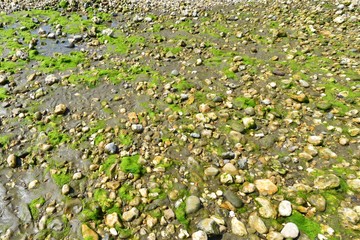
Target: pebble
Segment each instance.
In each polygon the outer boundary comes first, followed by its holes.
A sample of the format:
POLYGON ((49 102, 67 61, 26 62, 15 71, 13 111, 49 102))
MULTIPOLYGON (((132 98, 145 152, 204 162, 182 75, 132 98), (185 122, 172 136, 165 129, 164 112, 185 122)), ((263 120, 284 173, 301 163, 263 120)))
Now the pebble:
POLYGON ((245 117, 242 119, 242 123, 244 124, 245 129, 251 129, 256 127, 255 122, 255 120, 251 117, 245 117))
POLYGON ((131 210, 125 211, 122 215, 122 219, 127 222, 129 222, 137 218, 138 217, 140 212, 139 211, 137 208, 134 207, 130 209, 131 210))
POLYGON ((237 208, 241 208, 244 204, 237 194, 236 194, 230 190, 228 188, 223 194, 226 200, 230 202, 233 206, 237 208))
POLYGON ((266 237, 267 240, 283 240, 284 238, 284 237, 280 232, 272 231, 268 233, 266 237))
POLYGON ((88 228, 87 224, 82 224, 81 226, 81 230, 83 238, 86 239, 99 240, 99 235, 93 230, 89 227, 88 228))
POLYGON ((273 182, 268 179, 257 179, 259 180, 255 180, 255 185, 261 196, 262 195, 271 195, 275 194, 278 190, 278 188, 273 182))
POLYGON ((292 213, 292 209, 291 202, 287 201, 288 200, 284 200, 280 202, 278 209, 280 216, 282 216, 286 217, 291 215, 292 213))
POLYGON ((7 83, 8 81, 8 79, 6 75, 0 75, 0 85, 3 85, 7 83))
POLYGON ((259 215, 264 218, 276 218, 277 214, 277 212, 275 208, 272 204, 270 200, 264 197, 259 197, 255 198, 255 200, 260 206, 259 211, 259 215))
POLYGON ((62 187, 62 190, 61 191, 63 195, 66 195, 70 193, 70 186, 68 184, 64 184, 62 187))
POLYGON ((119 215, 116 212, 106 215, 105 220, 105 224, 109 227, 113 227, 117 224, 120 224, 118 216, 119 215))
POLYGON ((318 146, 322 144, 323 142, 323 137, 321 136, 309 136, 308 138, 308 142, 313 145, 316 146, 318 146))
POLYGON ((51 75, 47 75, 45 78, 45 84, 50 85, 54 84, 58 82, 59 82, 60 79, 55 75, 54 74, 50 74, 51 75))
POLYGON ((314 188, 322 190, 335 188, 339 186, 340 186, 340 178, 333 174, 327 174, 317 177, 314 181, 314 188))
POLYGON ((113 142, 106 144, 104 149, 106 150, 104 151, 110 154, 114 154, 118 152, 118 148, 116 144, 113 142))
POLYGON ((244 224, 235 217, 234 216, 231 220, 231 230, 233 234, 241 236, 246 236, 248 233, 244 224))
POLYGON ((7 158, 7 163, 10 168, 15 168, 17 165, 17 159, 16 155, 12 154, 10 154, 7 158))
POLYGON ((204 174, 207 176, 215 176, 220 172, 218 168, 214 167, 210 166, 212 167, 209 167, 204 170, 204 174))
POLYGON ((235 153, 230 151, 226 152, 225 152, 221 154, 221 157, 224 159, 229 159, 230 160, 235 158, 235 153))
POLYGON ((268 232, 268 230, 265 224, 261 218, 256 214, 258 213, 252 213, 249 217, 249 225, 259 233, 262 234, 264 234, 268 232))
POLYGON ((30 182, 28 186, 29 189, 33 189, 37 187, 39 185, 39 181, 38 180, 34 180, 30 182))
POLYGON ((284 227, 281 231, 281 233, 284 237, 285 238, 289 238, 293 239, 297 237, 298 237, 299 233, 299 229, 298 229, 297 225, 291 222, 287 223, 286 223, 284 227))
POLYGON ((136 133, 142 133, 144 131, 144 127, 140 124, 132 124, 131 128, 133 132, 134 131, 136 133))
POLYGON ((190 196, 186 199, 186 206, 185 210, 186 214, 191 214, 197 212, 201 207, 201 203, 200 199, 196 196, 192 196, 194 195, 190 196))
POLYGON ((192 239, 193 240, 208 240, 208 236, 207 235, 204 231, 200 230, 199 230, 195 232, 191 235, 192 239))
POLYGON ((65 104, 59 104, 57 105, 56 106, 54 112, 55 114, 60 115, 64 114, 67 110, 67 108, 65 104))
POLYGON ((347 183, 349 187, 353 190, 357 192, 360 192, 360 179, 350 179, 352 180, 347 180, 347 183))
POLYGON ((198 224, 197 223, 197 228, 203 231, 207 234, 212 235, 216 235, 220 234, 220 230, 219 226, 215 220, 211 218, 207 218, 200 220, 198 224))

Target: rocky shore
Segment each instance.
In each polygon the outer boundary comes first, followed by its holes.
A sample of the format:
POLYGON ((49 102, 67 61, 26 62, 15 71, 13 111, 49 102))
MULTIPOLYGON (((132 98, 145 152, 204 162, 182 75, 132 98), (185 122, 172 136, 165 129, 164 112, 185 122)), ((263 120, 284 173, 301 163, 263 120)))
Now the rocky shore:
POLYGON ((360 6, 358 1, 217 1, 213 0, 195 1, 34 1, 0 1, 0 239, 191 239, 195 240, 218 239, 228 240, 237 239, 360 239, 360 53, 360 6))

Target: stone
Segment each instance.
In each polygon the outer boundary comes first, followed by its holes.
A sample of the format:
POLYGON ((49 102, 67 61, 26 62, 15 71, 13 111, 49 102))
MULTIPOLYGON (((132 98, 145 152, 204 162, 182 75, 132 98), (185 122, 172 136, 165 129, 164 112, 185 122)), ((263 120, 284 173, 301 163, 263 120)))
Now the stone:
POLYGON ((272 182, 268 179, 257 179, 259 180, 255 180, 255 186, 257 190, 258 190, 261 195, 271 195, 275 194, 278 190, 278 187, 272 182))
POLYGON ((227 159, 230 160, 235 158, 235 153, 230 151, 226 151, 228 152, 223 152, 221 155, 221 156, 223 159, 227 159))
POLYGON ((337 188, 340 184, 340 178, 333 174, 326 174, 316 178, 314 181, 314 188, 322 190, 327 189, 337 188))
POLYGON ((271 203, 269 199, 262 197, 258 197, 254 200, 260 205, 259 212, 260 216, 264 218, 276 218, 277 214, 277 213, 274 207, 271 203))
POLYGON ((318 150, 311 144, 309 144, 304 147, 304 152, 305 152, 314 157, 315 156, 318 154, 318 150))
POLYGON ((335 18, 332 20, 336 23, 340 24, 344 23, 346 19, 345 18, 344 16, 339 16, 335 18))
POLYGON ((122 215, 122 219, 127 222, 131 221, 135 219, 139 216, 139 210, 136 208, 134 207, 130 209, 131 210, 125 211, 122 215))
POLYGON ((45 84, 50 85, 54 84, 58 82, 59 82, 59 78, 53 74, 48 75, 46 76, 44 82, 45 80, 45 84))
POLYGON ((114 142, 110 142, 112 143, 107 143, 109 144, 105 145, 105 152, 109 153, 110 154, 114 154, 118 152, 118 148, 116 144, 114 142))
POLYGON ((64 114, 67 110, 67 108, 65 104, 59 104, 57 105, 56 106, 54 112, 55 114, 60 115, 64 114))
POLYGON ((28 186, 29 189, 33 189, 37 187, 39 185, 39 181, 38 180, 34 180, 30 182, 28 186))
POLYGON ((10 168, 15 168, 17 165, 17 159, 16 155, 12 154, 10 154, 7 158, 7 163, 10 168))
POLYGON ((322 195, 318 194, 312 194, 314 195, 310 195, 307 199, 311 205, 315 207, 317 211, 319 211, 321 212, 326 210, 326 200, 322 195))
POLYGON ((326 111, 330 110, 332 107, 332 103, 323 101, 321 101, 317 103, 316 106, 317 108, 321 110, 326 111))
POLYGON ((62 190, 61 191, 63 195, 65 195, 69 194, 71 189, 70 190, 70 186, 68 184, 64 184, 62 187, 62 190))
POLYGON ((230 190, 228 188, 223 194, 226 200, 230 202, 233 206, 237 208, 241 208, 244 204, 237 194, 236 194, 230 190))
POLYGON ((352 180, 347 180, 347 183, 349 187, 350 188, 355 191, 358 192, 360 192, 360 179, 350 179, 352 180))
POLYGON ((266 240, 283 240, 284 238, 284 237, 280 232, 272 231, 268 233, 266 237, 266 240))
POLYGON ((0 85, 3 85, 7 83, 8 81, 8 79, 6 75, 0 75, 0 85))
POLYGON ((337 158, 337 154, 330 149, 328 148, 321 148, 319 151, 319 156, 323 159, 330 160, 328 159, 333 159, 337 158))
POLYGON ((230 174, 226 173, 222 173, 220 176, 220 182, 224 184, 229 184, 233 183, 233 178, 230 174))
POLYGON ((206 240, 208 239, 207 235, 204 231, 200 230, 195 232, 191 235, 192 239, 193 240, 206 240))
POLYGON ((210 166, 212 167, 209 167, 204 170, 204 174, 207 176, 215 176, 220 172, 218 168, 214 167, 210 166))
POLYGON ((244 117, 242 120, 243 126, 244 124, 245 129, 252 129, 256 127, 255 120, 251 117, 244 117))
POLYGON ((263 234, 267 233, 268 231, 268 230, 265 224, 262 219, 258 216, 256 212, 253 212, 249 217, 249 224, 251 228, 255 229, 258 233, 263 234))
POLYGON ((134 131, 136 133, 142 133, 144 129, 144 127, 140 124, 132 124, 131 128, 133 132, 134 131))
POLYGON ((81 228, 83 239, 86 239, 99 240, 99 236, 95 231, 90 228, 85 224, 82 224, 81 228))
POLYGON ((290 216, 292 213, 292 209, 291 202, 286 200, 284 200, 280 202, 278 209, 280 216, 290 216))
POLYGON ((309 136, 308 138, 308 142, 313 145, 316 146, 318 146, 322 144, 323 142, 323 137, 321 136, 309 136))
POLYGON ((231 163, 226 163, 223 168, 222 167, 223 172, 228 173, 232 175, 234 175, 238 174, 238 171, 236 167, 231 163))
POLYGON ((186 214, 191 214, 196 212, 201 208, 201 204, 200 200, 197 196, 191 195, 193 196, 189 196, 186 200, 186 206, 185 210, 186 214))
POLYGON ((344 209, 340 209, 339 212, 340 215, 345 222, 348 222, 352 224, 357 224, 359 221, 359 214, 358 216, 357 212, 350 208, 342 208, 344 209))
POLYGON ((117 224, 120 224, 118 216, 119 215, 116 212, 106 215, 105 220, 105 224, 109 227, 113 227, 117 224))
POLYGON ((169 208, 169 209, 164 210, 164 216, 167 221, 170 221, 174 219, 175 218, 175 214, 173 210, 169 208))
POLYGON ((299 229, 298 229, 297 225, 291 222, 287 223, 286 223, 284 227, 281 231, 281 233, 284 237, 285 238, 289 238, 293 239, 297 237, 298 237, 299 233, 299 229))
POLYGON ((235 217, 234 216, 231 220, 231 229, 232 233, 240 236, 246 236, 248 233, 244 224, 235 217))
POLYGON ((207 234, 212 235, 210 234, 216 235, 220 234, 220 230, 219 226, 215 220, 211 218, 206 218, 201 220, 200 220, 198 224, 197 223, 197 228, 203 231, 207 234))

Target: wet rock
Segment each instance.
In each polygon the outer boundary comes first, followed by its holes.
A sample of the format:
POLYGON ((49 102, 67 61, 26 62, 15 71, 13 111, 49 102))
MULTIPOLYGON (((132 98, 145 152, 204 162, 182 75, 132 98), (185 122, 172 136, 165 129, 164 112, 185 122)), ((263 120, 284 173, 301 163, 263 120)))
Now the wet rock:
POLYGON ((131 128, 133 132, 134 131, 136 133, 142 133, 144 131, 144 127, 140 124, 132 124, 131 128))
POLYGON ((138 217, 140 212, 139 211, 137 208, 134 207, 130 209, 131 210, 125 211, 122 215, 122 219, 127 222, 131 221, 137 218, 138 217))
POLYGON ((54 113, 58 115, 63 115, 65 112, 66 114, 67 108, 65 104, 58 104, 55 108, 54 113))
POLYGON ((186 214, 191 214, 196 212, 201 208, 201 204, 200 199, 196 196, 189 196, 186 200, 186 206, 185 210, 186 214))
POLYGON ((197 228, 203 231, 207 234, 212 235, 216 235, 220 234, 220 231, 219 226, 214 219, 210 218, 204 218, 206 219, 202 219, 197 225, 197 228))
POLYGON ((327 174, 317 177, 314 181, 314 188, 322 190, 326 189, 330 189, 338 187, 340 184, 340 180, 336 175, 332 174, 327 174))
POLYGON ((64 223, 58 218, 54 218, 48 225, 48 228, 55 231, 62 231, 64 227, 64 223))
POLYGON ((229 159, 230 160, 235 158, 235 153, 230 151, 226 152, 225 152, 221 154, 221 157, 224 159, 229 159))
POLYGON ((326 207, 326 200, 322 195, 318 194, 313 194, 315 195, 310 195, 308 198, 309 203, 314 206, 317 210, 318 211, 323 212, 321 211, 325 211, 326 207))
POLYGON ((291 222, 287 223, 286 223, 284 227, 281 231, 281 233, 284 237, 285 238, 289 238, 293 239, 297 237, 298 237, 299 233, 299 229, 298 229, 297 225, 291 222))
POLYGON ((330 110, 332 107, 332 103, 328 102, 321 101, 317 103, 316 106, 318 109, 326 111, 330 110))
POLYGON ((105 224, 109 227, 113 227, 117 224, 120 224, 118 216, 119 215, 116 212, 106 215, 105 220, 105 224))
POLYGON ((210 166, 212 167, 209 167, 204 170, 204 174, 207 176, 215 176, 220 172, 218 168, 214 167, 210 166))
POLYGON ((90 228, 85 224, 82 224, 81 227, 82 237, 85 239, 99 240, 99 236, 95 231, 90 228))
POLYGON ((62 187, 62 190, 61 191, 63 195, 65 195, 69 194, 71 189, 69 185, 68 184, 64 184, 62 187))
POLYGON ((12 154, 10 154, 7 158, 7 163, 9 167, 14 168, 17 166, 17 159, 16 155, 12 154))
POLYGON ((227 163, 227 165, 226 163, 222 169, 223 172, 228 173, 232 175, 234 175, 238 174, 238 171, 236 167, 231 163, 227 163))
POLYGON ((275 194, 278 190, 278 187, 272 182, 268 179, 257 179, 259 180, 255 180, 255 185, 257 189, 261 195, 271 195, 275 194))
POLYGON ((264 218, 276 218, 277 214, 277 213, 274 207, 268 199, 263 197, 254 198, 256 199, 254 200, 260 205, 259 212, 260 216, 264 218))
POLYGON ((288 200, 285 200, 281 201, 278 208, 280 216, 290 216, 292 213, 292 209, 291 202, 287 201, 288 200))
POLYGON ((244 224, 235 217, 234 216, 231 220, 231 229, 232 233, 240 236, 246 236, 248 233, 244 224))
POLYGON ((200 230, 195 232, 191 235, 192 239, 193 240, 208 240, 207 234, 204 231, 200 230))
POLYGON ((105 152, 109 153, 110 154, 114 154, 118 152, 118 148, 116 144, 114 142, 110 142, 112 143, 107 143, 109 144, 105 145, 105 152))
POLYGON ((261 218, 255 213, 252 213, 249 217, 249 225, 259 233, 262 234, 264 234, 268 232, 268 230, 265 224, 261 218))
POLYGON ((252 129, 256 127, 255 120, 251 117, 245 117, 242 119, 242 123, 244 124, 245 129, 252 129))
POLYGON ((240 198, 238 197, 239 196, 230 190, 228 188, 223 194, 226 200, 230 202, 233 206, 237 208, 241 208, 244 204, 240 198))
POLYGON ((3 85, 7 83, 8 81, 8 79, 6 75, 2 74, 1 76, 0 74, 0 85, 3 85))
POLYGON ((359 221, 359 216, 353 209, 349 208, 343 208, 339 210, 339 213, 342 218, 345 222, 348 222, 352 224, 357 224, 359 221))
POLYGON ((284 238, 284 236, 279 232, 272 231, 267 234, 267 238, 265 239, 270 240, 283 240, 284 238))

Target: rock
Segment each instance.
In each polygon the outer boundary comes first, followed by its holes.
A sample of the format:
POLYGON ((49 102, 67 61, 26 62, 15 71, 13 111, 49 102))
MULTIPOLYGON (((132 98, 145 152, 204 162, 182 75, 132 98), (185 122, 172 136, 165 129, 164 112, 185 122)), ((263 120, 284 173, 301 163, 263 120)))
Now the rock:
POLYGON ((99 240, 99 237, 97 233, 86 225, 87 224, 82 224, 81 228, 83 239, 86 239, 99 240))
POLYGON ((318 210, 316 211, 321 211, 319 212, 325 211, 326 207, 326 200, 322 195, 318 194, 313 194, 315 195, 310 195, 307 200, 310 201, 308 202, 318 210))
POLYGON ((62 187, 62 190, 61 191, 63 195, 65 195, 69 194, 71 189, 70 190, 70 186, 68 184, 64 184, 62 187))
POLYGON ((102 30, 102 34, 110 37, 114 37, 114 30, 110 28, 105 28, 107 29, 102 30))
POLYGON ((131 128, 133 132, 134 131, 136 133, 142 133, 144 131, 144 127, 140 124, 132 124, 131 128))
POLYGON ((234 216, 231 220, 231 229, 232 233, 240 236, 246 236, 248 233, 244 224, 235 217, 234 216))
POLYGON ((349 208, 342 208, 344 209, 340 209, 339 212, 340 215, 345 222, 348 222, 352 224, 357 224, 359 221, 359 216, 353 209, 349 208))
POLYGON ((254 200, 260 205, 259 212, 260 216, 264 218, 276 218, 277 214, 277 213, 274 207, 268 199, 263 197, 254 198, 256 199, 254 200))
POLYGON ((125 211, 122 215, 122 219, 127 222, 131 221, 135 219, 139 216, 139 210, 136 208, 134 207, 130 209, 131 210, 125 211))
POLYGON ((254 212, 249 217, 249 225, 259 233, 262 234, 264 234, 268 232, 268 230, 265 224, 261 218, 254 212))
POLYGON ((296 224, 295 224, 291 222, 287 223, 286 223, 284 227, 281 231, 281 233, 284 237, 285 238, 292 238, 292 239, 296 238, 299 234, 299 230, 296 224))
POLYGON ((285 200, 281 201, 278 208, 280 216, 290 216, 292 213, 292 209, 291 202, 287 201, 288 200, 285 200))
POLYGON ((360 192, 360 179, 353 179, 351 180, 347 180, 347 183, 350 188, 355 191, 360 192))
POLYGON ((287 74, 285 72, 278 69, 274 69, 272 72, 274 75, 279 76, 284 76, 287 74))
POLYGON ((3 85, 7 83, 8 81, 8 79, 6 75, 0 75, 0 85, 3 85))
POLYGON ((223 168, 222 167, 223 172, 228 173, 232 175, 234 175, 238 174, 238 171, 236 167, 231 163, 226 163, 223 168))
POLYGON ((226 200, 230 202, 233 206, 237 208, 241 208, 244 204, 240 198, 238 197, 239 196, 230 190, 228 188, 223 194, 226 200))
POLYGON ((233 152, 229 151, 227 152, 223 152, 221 155, 222 158, 225 159, 226 159, 230 160, 235 158, 235 153, 233 152))
POLYGON ((244 117, 242 120, 243 126, 244 124, 245 129, 252 129, 256 127, 255 120, 251 117, 244 117))
POLYGON ((186 214, 191 214, 196 212, 201 208, 201 204, 200 199, 196 196, 189 196, 186 200, 186 206, 185 210, 186 214))
POLYGON ((284 237, 281 233, 273 231, 272 231, 268 233, 266 237, 267 240, 283 240, 284 238, 284 237))
POLYGON ((337 154, 328 148, 321 148, 319 151, 319 156, 323 159, 330 160, 328 159, 333 159, 337 158, 337 154))
POLYGON ((120 224, 118 216, 119 215, 116 212, 106 215, 105 220, 105 224, 109 227, 113 227, 117 224, 120 224))
POLYGON ((214 219, 210 218, 204 218, 206 219, 202 219, 197 225, 197 228, 203 231, 207 234, 211 235, 212 234, 216 235, 220 234, 220 231, 219 226, 214 219))
POLYGON ((215 176, 220 172, 219 169, 211 166, 212 167, 209 167, 204 170, 204 174, 207 176, 215 176))
POLYGON ((30 182, 28 186, 29 189, 33 189, 37 187, 39 185, 39 181, 38 180, 34 180, 30 182))
POLYGON ((308 138, 308 142, 313 145, 316 146, 318 146, 322 144, 323 142, 323 137, 321 136, 309 136, 308 138))
POLYGON ((340 184, 340 180, 336 175, 332 174, 327 174, 317 177, 314 181, 314 188, 322 190, 326 189, 330 189, 338 187, 340 184))
POLYGON ((65 104, 58 104, 55 108, 54 113, 58 115, 60 115, 64 114, 67 110, 67 108, 65 104))
POLYGON ((291 94, 291 98, 297 102, 302 103, 308 103, 309 101, 309 100, 308 96, 303 93, 298 94, 292 95, 291 94))
POLYGON ((271 195, 275 194, 278 190, 278 187, 272 182, 268 179, 257 179, 259 180, 255 180, 255 186, 261 195, 271 195))
MULTIPOLYGON (((175 69, 171 71, 171 75, 176 76, 177 76, 179 75, 179 71, 175 69)), ((171 52, 172 55, 169 57, 173 57, 173 55, 171 52)))
POLYGON ((191 237, 192 237, 192 240, 206 240, 208 239, 207 235, 204 231, 200 230, 195 232, 194 232, 191 237))
POLYGON ((45 84, 50 85, 54 84, 58 82, 59 82, 59 78, 53 74, 49 74, 51 75, 47 75, 45 78, 45 84))
POLYGON ((55 231, 62 231, 64 227, 64 224, 61 219, 57 218, 55 218, 48 224, 48 228, 55 231))
POLYGON ((164 211, 164 216, 167 221, 170 221, 174 219, 175 218, 175 214, 173 210, 170 208, 165 210, 164 211))
POLYGON ((17 159, 16 155, 12 154, 10 154, 7 158, 7 163, 10 168, 15 168, 17 165, 17 159))
POLYGON ((211 109, 209 105, 207 104, 200 104, 199 107, 199 112, 204 113, 206 113, 210 111, 211 109))
POLYGON ((330 110, 332 107, 332 103, 328 102, 321 101, 317 103, 316 106, 318 109, 326 111, 330 110))
POLYGON ((110 142, 112 143, 107 143, 109 144, 105 145, 105 152, 109 153, 110 154, 114 154, 118 152, 118 148, 116 144, 114 142, 110 142))
POLYGON ((224 184, 229 184, 233 183, 233 178, 230 174, 226 173, 222 173, 220 176, 220 182, 224 184))
POLYGON ((345 18, 344 16, 339 16, 335 18, 332 20, 336 23, 340 24, 344 23, 346 19, 345 18))

